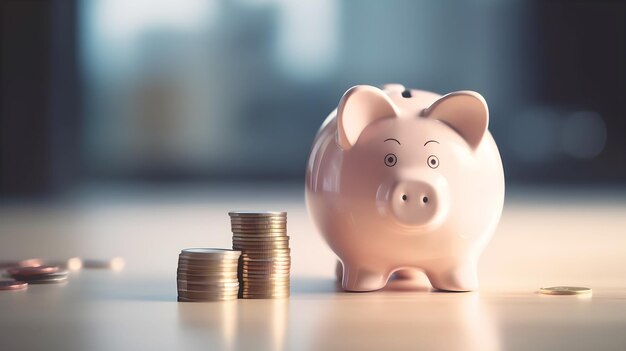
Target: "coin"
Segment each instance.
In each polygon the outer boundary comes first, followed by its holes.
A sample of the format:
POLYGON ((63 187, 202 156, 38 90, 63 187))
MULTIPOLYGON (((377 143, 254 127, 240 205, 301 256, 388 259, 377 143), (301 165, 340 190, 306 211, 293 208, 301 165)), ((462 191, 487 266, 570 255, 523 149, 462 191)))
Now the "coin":
MULTIPOLYGON (((242 244, 237 242, 233 242, 233 247, 237 247, 240 248, 245 251, 249 251, 253 250, 258 251, 264 251, 284 249, 290 248, 289 247, 288 243, 281 243, 253 244, 242 244)), ((266 254, 268 253, 263 253, 266 254)))
POLYGON ((233 240, 239 241, 242 242, 248 242, 252 243, 257 242, 289 242, 290 238, 290 237, 286 235, 280 236, 271 236, 259 235, 245 236, 241 236, 233 235, 233 240))
POLYGON ((268 268, 263 267, 259 268, 252 266, 248 267, 246 267, 241 269, 241 274, 287 274, 287 276, 290 272, 290 268, 289 266, 285 267, 277 268, 272 267, 268 268))
POLYGON ((231 223, 231 229, 233 232, 260 231, 286 231, 287 227, 286 222, 269 223, 265 222, 257 223, 231 223))
POLYGON ((37 258, 34 258, 30 259, 11 261, 0 261, 0 269, 10 268, 21 267, 29 267, 40 266, 44 264, 43 260, 37 258))
POLYGON ((253 228, 252 227, 248 228, 231 228, 232 233, 236 236, 262 236, 260 235, 269 236, 283 236, 287 235, 287 228, 268 228, 257 226, 253 228))
POLYGON ((15 267, 7 269, 7 273, 12 276, 15 275, 25 276, 52 273, 59 271, 59 266, 33 266, 31 267, 15 267))
POLYGON ((201 301, 220 301, 237 299, 238 295, 236 292, 232 294, 222 295, 207 294, 199 293, 189 293, 181 292, 178 297, 184 299, 188 300, 201 301))
POLYGON ((549 287, 541 288, 539 290, 540 293, 550 295, 576 295, 587 294, 592 293, 592 289, 586 287, 564 286, 557 286, 553 287, 549 287))
POLYGON ((10 274, 14 279, 28 282, 32 282, 48 280, 53 281, 67 279, 68 275, 68 270, 60 270, 60 271, 49 273, 45 273, 35 274, 31 273, 27 274, 10 274))
POLYGON ((254 211, 240 210, 238 211, 231 211, 227 214, 232 217, 251 217, 255 218, 262 217, 286 217, 287 213, 283 211, 254 211))
POLYGON ((89 269, 108 269, 116 271, 120 271, 124 269, 125 265, 125 260, 121 257, 114 257, 109 259, 82 259, 82 268, 89 269))
POLYGON ((200 258, 215 257, 221 255, 229 257, 238 257, 241 253, 238 251, 229 249, 207 248, 191 248, 187 249, 183 249, 180 254, 180 256, 194 258, 200 258))
POLYGON ((177 299, 178 302, 203 302, 224 301, 233 300, 237 299, 237 295, 233 296, 219 297, 214 297, 210 299, 195 299, 178 296, 177 299))
POLYGON ((27 288, 28 284, 28 283, 21 281, 14 280, 10 279, 12 280, 0 280, 0 290, 21 290, 27 288))

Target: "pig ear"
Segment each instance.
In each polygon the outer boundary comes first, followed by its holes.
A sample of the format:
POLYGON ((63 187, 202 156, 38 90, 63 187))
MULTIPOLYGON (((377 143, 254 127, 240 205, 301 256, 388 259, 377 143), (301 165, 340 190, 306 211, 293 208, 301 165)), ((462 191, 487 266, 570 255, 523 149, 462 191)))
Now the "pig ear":
POLYGON ((337 111, 338 139, 339 146, 345 150, 350 149, 356 142, 362 131, 370 124, 380 119, 390 117, 397 115, 396 109, 393 103, 387 95, 381 90, 373 86, 361 85, 350 88, 343 96, 339 104, 337 111))
POLYGON ((439 120, 447 124, 463 137, 474 150, 481 141, 487 129, 488 125, 489 115, 487 103, 481 95, 472 91, 458 91, 446 95, 440 98, 429 107, 422 112, 422 116, 439 120))

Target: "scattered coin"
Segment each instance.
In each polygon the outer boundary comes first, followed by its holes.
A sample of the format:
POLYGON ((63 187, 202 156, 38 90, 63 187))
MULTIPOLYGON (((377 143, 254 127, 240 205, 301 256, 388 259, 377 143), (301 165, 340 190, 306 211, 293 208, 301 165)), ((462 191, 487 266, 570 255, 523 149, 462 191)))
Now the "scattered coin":
POLYGON ((27 276, 35 276, 44 274, 48 274, 58 272, 60 268, 57 266, 46 265, 46 266, 22 267, 15 267, 7 269, 7 273, 12 276, 14 275, 27 276))
POLYGON ((59 283, 67 281, 68 275, 69 274, 67 270, 61 269, 57 266, 39 266, 37 267, 28 267, 12 268, 7 270, 7 273, 14 279, 32 284, 36 284, 59 283))
POLYGON ((281 298, 288 297, 290 293, 290 273, 291 261, 289 243, 289 237, 287 233, 287 213, 274 211, 234 211, 229 213, 231 220, 231 228, 233 235, 233 249, 242 251, 239 270, 239 277, 240 287, 239 296, 243 298, 281 298))
POLYGON ((177 272, 177 281, 178 301, 185 302, 220 301, 237 299, 239 290, 238 269, 241 252, 228 249, 202 248, 191 248, 182 250, 179 256, 177 272))
POLYGON ((19 267, 29 267, 40 266, 44 264, 42 259, 35 258, 31 258, 33 259, 18 260, 14 261, 0 261, 0 269, 12 268, 19 267))
POLYGON ((0 280, 0 291, 17 290, 21 290, 27 288, 28 284, 28 283, 11 279, 9 280, 0 280))
POLYGON ((554 287, 550 287, 540 288, 539 291, 540 293, 550 295, 579 295, 592 293, 592 289, 585 287, 563 286, 556 286, 554 287))
POLYGON ((125 260, 120 257, 114 257, 110 259, 82 259, 82 268, 89 269, 108 269, 116 271, 124 270, 123 269, 125 266, 125 260))

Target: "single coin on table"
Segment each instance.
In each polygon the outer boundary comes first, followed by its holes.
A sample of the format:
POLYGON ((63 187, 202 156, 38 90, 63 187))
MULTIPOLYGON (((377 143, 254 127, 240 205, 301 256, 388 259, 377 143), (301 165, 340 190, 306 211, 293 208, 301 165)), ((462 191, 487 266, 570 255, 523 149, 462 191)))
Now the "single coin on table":
POLYGON ((25 289, 28 285, 28 283, 11 279, 6 279, 8 280, 0 280, 0 291, 16 290, 20 290, 25 289))
POLYGON ((592 289, 586 287, 564 286, 555 286, 553 287, 548 287, 540 288, 539 291, 540 293, 550 295, 579 295, 592 293, 592 289))
POLYGON ((38 276, 36 275, 55 273, 61 269, 57 266, 33 266, 31 267, 15 267, 7 269, 7 273, 12 276, 14 275, 27 276, 38 276))
POLYGON ((19 267, 27 267, 40 266, 44 264, 43 260, 38 258, 31 258, 33 259, 29 259, 10 261, 11 260, 4 261, 0 261, 0 269, 12 268, 19 267))

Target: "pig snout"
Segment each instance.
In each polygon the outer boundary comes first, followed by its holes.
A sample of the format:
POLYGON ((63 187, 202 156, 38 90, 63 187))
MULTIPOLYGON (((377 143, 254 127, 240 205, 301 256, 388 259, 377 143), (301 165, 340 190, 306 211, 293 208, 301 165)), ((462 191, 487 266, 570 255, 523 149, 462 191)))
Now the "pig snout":
POLYGON ((446 214, 447 209, 449 205, 447 181, 442 177, 435 177, 432 179, 426 179, 404 180, 397 182, 390 193, 388 200, 391 206, 392 212, 398 220, 404 224, 411 226, 435 226, 441 223, 446 214))

